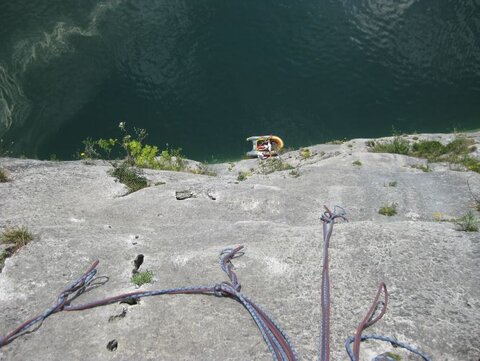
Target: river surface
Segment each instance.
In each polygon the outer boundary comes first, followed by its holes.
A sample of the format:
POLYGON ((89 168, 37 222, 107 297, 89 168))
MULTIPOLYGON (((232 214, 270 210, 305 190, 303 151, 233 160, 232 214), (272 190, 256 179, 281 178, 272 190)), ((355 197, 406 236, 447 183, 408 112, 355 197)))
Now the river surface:
POLYGON ((12 1, 0 0, 0 136, 6 144, 12 141, 15 154, 48 158, 53 154, 64 159, 71 159, 86 137, 119 137, 118 122, 124 121, 130 126, 147 128, 149 135, 145 142, 160 146, 181 147, 187 157, 205 161, 238 158, 251 147, 244 140, 251 135, 275 134, 283 138, 287 147, 298 147, 335 139, 391 135, 392 127, 403 132, 441 132, 480 128, 480 0, 426 0, 198 0, 182 1, 134 0, 86 0, 12 1))

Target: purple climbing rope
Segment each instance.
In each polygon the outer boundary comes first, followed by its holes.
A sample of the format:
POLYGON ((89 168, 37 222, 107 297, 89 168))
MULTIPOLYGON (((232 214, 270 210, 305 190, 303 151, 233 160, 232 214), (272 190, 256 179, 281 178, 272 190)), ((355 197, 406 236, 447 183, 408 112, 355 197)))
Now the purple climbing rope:
POLYGON ((322 282, 321 308, 322 310, 321 337, 321 341, 319 359, 321 361, 330 361, 330 305, 331 301, 330 290, 329 263, 329 259, 328 252, 330 239, 333 229, 333 225, 336 219, 338 218, 346 220, 343 208, 335 206, 333 213, 328 207, 324 206, 325 210, 321 218, 323 225, 323 259, 322 282))
POLYGON ((31 329, 34 325, 40 323, 52 314, 63 311, 79 311, 126 300, 159 295, 192 294, 200 294, 231 298, 241 303, 251 315, 275 360, 284 361, 297 361, 298 357, 287 335, 269 315, 260 307, 240 292, 241 285, 236 274, 233 269, 232 259, 243 255, 242 246, 236 248, 222 250, 220 257, 220 266, 227 275, 230 281, 208 286, 189 287, 150 291, 137 291, 126 293, 79 305, 71 305, 72 301, 86 291, 96 275, 99 261, 95 261, 89 269, 78 279, 61 292, 52 306, 39 315, 28 320, 0 339, 0 349, 31 329))
MULTIPOLYGON (((234 270, 232 260, 243 255, 243 246, 223 250, 220 255, 220 267, 227 275, 230 281, 207 286, 188 287, 149 291, 137 291, 126 293, 79 305, 72 305, 71 302, 93 286, 99 261, 95 261, 89 269, 78 279, 61 292, 52 306, 39 315, 28 320, 2 338, 0 335, 0 349, 31 329, 34 325, 39 324, 52 314, 63 311, 78 311, 123 301, 158 295, 195 294, 211 295, 231 298, 242 304, 250 314, 258 328, 274 360, 283 361, 297 361, 298 357, 287 335, 275 321, 258 305, 241 293, 241 285, 234 270)), ((331 288, 329 274, 329 262, 328 251, 334 223, 337 218, 346 220, 343 208, 335 206, 333 212, 327 207, 321 218, 323 222, 323 252, 322 297, 321 303, 322 311, 321 340, 319 361, 330 361, 330 310, 331 288)), ((421 356, 425 361, 431 361, 429 357, 411 346, 389 337, 377 335, 362 335, 363 331, 378 321, 386 311, 388 296, 386 285, 381 283, 373 304, 362 321, 357 328, 355 335, 348 338, 344 344, 351 361, 359 361, 360 342, 371 339, 385 341, 421 356), (375 316, 377 309, 381 309, 379 315, 375 316), (383 293, 383 302, 379 299, 383 293), (353 352, 350 346, 354 343, 353 352)))
MULTIPOLYGON (((329 275, 329 260, 328 251, 332 232, 335 219, 339 218, 347 221, 343 207, 335 206, 333 212, 325 206, 325 211, 320 219, 323 221, 323 260, 322 283, 322 313, 321 336, 321 344, 319 358, 320 361, 330 361, 330 311, 331 295, 330 293, 331 287, 329 275)), ((381 319, 386 311, 388 300, 388 293, 386 285, 382 282, 379 287, 373 303, 366 315, 357 328, 354 336, 349 337, 345 343, 346 351, 352 361, 359 361, 360 343, 366 340, 373 339, 390 342, 391 344, 405 349, 420 356, 426 361, 432 361, 429 357, 415 348, 405 343, 400 342, 390 337, 377 335, 362 335, 363 331, 381 319), (379 308, 380 312, 376 317, 375 315, 379 308), (350 345, 354 343, 353 352, 350 345), (383 301, 379 300, 383 293, 383 301)))

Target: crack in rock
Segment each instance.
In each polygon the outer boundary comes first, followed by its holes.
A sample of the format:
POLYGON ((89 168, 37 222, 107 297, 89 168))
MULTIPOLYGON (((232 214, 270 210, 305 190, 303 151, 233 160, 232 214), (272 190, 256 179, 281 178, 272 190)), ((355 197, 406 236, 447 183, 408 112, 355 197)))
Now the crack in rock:
POLYGON ((132 271, 133 276, 134 275, 139 272, 138 271, 138 270, 143 263, 144 261, 144 255, 142 254, 138 254, 134 261, 133 260, 134 268, 132 271))
POLYGON ((121 319, 125 317, 127 313, 127 308, 125 307, 123 307, 122 312, 116 315, 113 315, 109 317, 108 322, 113 322, 121 319))
POLYGON ((115 351, 117 349, 118 345, 118 341, 114 339, 110 341, 109 341, 106 346, 109 351, 115 351))

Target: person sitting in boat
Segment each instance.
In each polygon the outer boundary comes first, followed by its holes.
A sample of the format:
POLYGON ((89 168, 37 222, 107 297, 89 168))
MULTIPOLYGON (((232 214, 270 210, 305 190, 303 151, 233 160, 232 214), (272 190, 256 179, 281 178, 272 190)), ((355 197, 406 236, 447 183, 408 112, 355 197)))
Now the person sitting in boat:
POLYGON ((257 146, 257 149, 261 151, 266 151, 271 152, 272 150, 272 145, 270 139, 266 139, 268 140, 264 141, 257 146))
POLYGON ((272 144, 269 138, 267 141, 267 148, 269 153, 271 153, 272 149, 272 144))

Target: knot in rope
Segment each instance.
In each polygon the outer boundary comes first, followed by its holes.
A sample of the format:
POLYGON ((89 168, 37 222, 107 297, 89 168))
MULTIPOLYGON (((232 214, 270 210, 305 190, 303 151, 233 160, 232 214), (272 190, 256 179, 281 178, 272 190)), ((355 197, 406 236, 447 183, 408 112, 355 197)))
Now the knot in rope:
MULTIPOLYGON (((232 259, 240 257, 244 254, 241 250, 243 249, 243 246, 239 246, 235 248, 227 248, 222 251, 220 255, 220 265, 222 269, 228 276, 231 282, 230 286, 234 288, 239 293, 241 289, 241 285, 236 274, 233 270, 234 266, 233 267, 232 259)), ((229 283, 223 283, 228 284, 229 283)))
POLYGON ((334 208, 333 212, 326 206, 324 206, 325 210, 326 211, 322 214, 321 219, 324 223, 329 223, 333 222, 336 218, 340 218, 346 221, 348 221, 347 220, 346 216, 345 218, 346 212, 344 208, 337 205, 335 205, 334 208))
POLYGON ((217 284, 213 287, 213 292, 215 296, 220 297, 233 297, 240 292, 233 285, 228 282, 222 282, 217 284))

